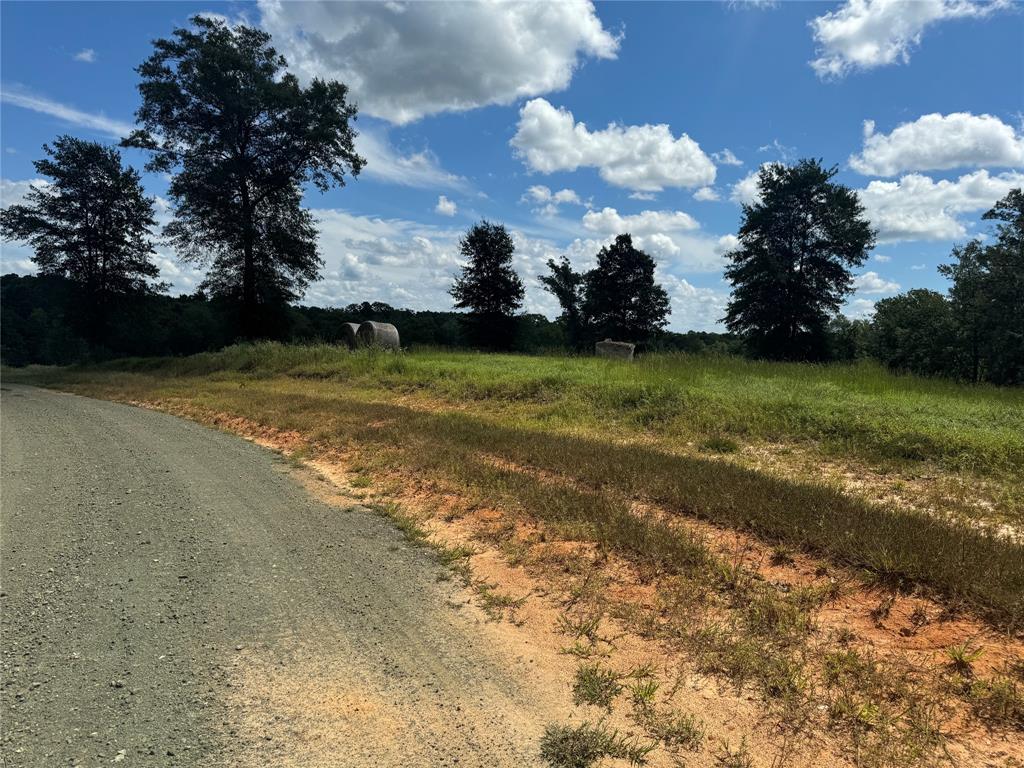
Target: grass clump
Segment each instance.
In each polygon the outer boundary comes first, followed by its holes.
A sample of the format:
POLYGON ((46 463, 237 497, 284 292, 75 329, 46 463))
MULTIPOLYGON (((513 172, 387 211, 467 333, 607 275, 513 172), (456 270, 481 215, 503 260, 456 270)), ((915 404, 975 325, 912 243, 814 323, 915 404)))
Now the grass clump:
POLYGON ((605 757, 627 760, 630 765, 643 765, 656 744, 644 744, 636 737, 620 735, 618 731, 609 729, 603 722, 595 723, 585 722, 574 728, 566 725, 549 725, 541 739, 540 750, 541 756, 551 768, 589 768, 605 757))
POLYGON ((671 710, 649 707, 642 710, 636 720, 651 736, 669 747, 686 749, 695 752, 700 750, 706 737, 706 731, 703 722, 692 715, 671 710))
POLYGON ((585 703, 605 708, 610 711, 614 699, 623 691, 624 687, 621 681, 623 676, 597 663, 580 665, 576 672, 573 687, 573 700, 575 704, 585 703))
POLYGON ((1018 682, 1007 675, 996 675, 989 678, 973 680, 970 685, 968 698, 976 715, 988 725, 1012 728, 1024 732, 1024 691, 1018 682))

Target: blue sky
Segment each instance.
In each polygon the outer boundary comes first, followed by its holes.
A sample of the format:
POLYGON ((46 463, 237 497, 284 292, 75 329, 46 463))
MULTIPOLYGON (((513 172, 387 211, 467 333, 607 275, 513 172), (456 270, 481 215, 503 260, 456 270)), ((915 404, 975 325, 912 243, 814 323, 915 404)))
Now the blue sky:
MULTIPOLYGON (((953 244, 988 232, 979 217, 994 201, 1024 181, 1024 8, 1004 0, 858 0, 854 2, 603 3, 569 0, 556 4, 265 3, 2 3, 2 204, 17 202, 37 177, 32 166, 43 143, 62 133, 113 143, 130 126, 138 103, 136 67, 149 53, 151 39, 167 35, 198 12, 266 27, 300 78, 331 77, 349 83, 361 108, 358 149, 370 160, 365 172, 342 189, 306 195, 320 224, 324 274, 304 300, 326 306, 375 299, 419 309, 451 307, 446 291, 458 266, 457 237, 480 218, 503 222, 516 234, 518 267, 528 286, 527 309, 554 316, 558 309, 534 279, 547 259, 566 254, 582 269, 614 234, 627 230, 654 256, 673 303, 671 329, 716 329, 729 293, 721 269, 740 219, 739 200, 750 200, 752 175, 762 164, 815 156, 840 167, 838 180, 858 190, 881 237, 873 257, 862 269, 847 314, 863 317, 879 298, 914 287, 945 288, 934 268, 946 259, 953 244)), ((174 292, 192 292, 203 276, 160 245, 159 262, 174 292)), ((3 271, 31 272, 30 252, 22 245, 3 244, 3 271)), ((166 179, 147 174, 145 183, 167 221, 166 179)), ((125 150, 125 160, 141 168, 144 156, 125 150)))

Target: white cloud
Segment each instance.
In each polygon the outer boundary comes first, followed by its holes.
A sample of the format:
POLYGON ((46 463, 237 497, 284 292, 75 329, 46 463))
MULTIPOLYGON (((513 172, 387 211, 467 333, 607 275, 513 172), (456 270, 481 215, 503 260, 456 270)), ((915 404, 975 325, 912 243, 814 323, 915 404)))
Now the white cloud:
POLYGON ((657 195, 652 192, 633 192, 627 196, 631 199, 645 201, 652 201, 657 199, 657 195))
POLYGON ((89 63, 95 62, 96 58, 96 54, 94 50, 90 48, 86 48, 74 54, 73 59, 80 62, 89 63))
POLYGON ((713 272, 721 269, 724 263, 723 255, 734 246, 734 236, 730 235, 718 238, 697 231, 700 225, 693 217, 683 211, 646 211, 632 215, 622 215, 615 208, 606 207, 599 211, 589 211, 581 218, 584 229, 598 236, 599 240, 583 242, 591 243, 595 252, 603 245, 610 243, 616 235, 627 233, 632 235, 634 243, 637 247, 664 261, 673 268, 690 271, 713 272))
POLYGON ((765 163, 760 166, 732 185, 730 193, 730 200, 736 203, 744 203, 750 205, 761 201, 758 185, 758 181, 761 170, 767 166, 774 164, 772 163, 765 163))
POLYGON ((854 70, 865 70, 881 66, 908 62, 911 50, 920 44, 922 34, 927 27, 941 21, 960 18, 983 17, 1011 5, 1010 0, 848 0, 842 7, 811 20, 810 24, 817 47, 817 58, 810 62, 819 77, 828 78, 841 77, 854 70))
POLYGON ((466 190, 469 186, 465 178, 450 173, 441 167, 436 157, 430 151, 426 150, 404 155, 398 151, 383 137, 373 132, 364 130, 357 136, 355 144, 357 152, 368 161, 362 173, 369 177, 389 183, 425 189, 449 189, 466 190))
POLYGON ((605 30, 590 0, 566 0, 556 3, 421 3, 296 3, 279 0, 260 0, 261 25, 274 36, 275 46, 285 54, 293 71, 306 80, 318 77, 338 79, 349 84, 361 111, 401 125, 443 111, 464 111, 492 104, 510 104, 518 99, 566 89, 583 58, 614 59, 620 39, 605 30))
POLYGON ((683 211, 644 211, 639 214, 623 216, 614 208, 606 207, 599 211, 589 211, 584 214, 582 221, 584 228, 591 231, 611 235, 628 233, 639 236, 675 231, 681 231, 698 229, 699 225, 693 217, 683 211))
POLYGON ((921 263, 923 264, 919 264, 913 265, 909 269, 916 271, 922 271, 926 269, 928 265, 921 263))
POLYGON ((891 294, 900 291, 900 286, 897 282, 891 281, 881 277, 877 272, 869 271, 855 277, 853 283, 856 290, 865 294, 891 294))
POLYGON ((457 213, 457 207, 456 203, 450 200, 445 195, 440 195, 435 208, 435 212, 441 215, 452 217, 457 213))
POLYGON ((857 193, 873 226, 879 230, 879 242, 892 242, 904 240, 953 240, 967 236, 967 227, 961 217, 965 214, 983 212, 1014 188, 1024 185, 1024 174, 1011 172, 991 176, 985 169, 950 180, 935 180, 919 174, 909 174, 896 181, 874 180, 857 193))
POLYGON ((43 96, 39 96, 20 88, 9 89, 5 86, 0 93, 0 101, 9 104, 58 118, 69 123, 115 137, 127 136, 134 128, 133 124, 106 117, 101 113, 95 114, 82 111, 43 96))
POLYGON ((1016 135, 1014 129, 996 117, 987 114, 955 113, 944 115, 933 113, 900 125, 889 134, 875 133, 875 123, 869 120, 864 122, 864 146, 861 154, 850 156, 849 163, 853 169, 864 174, 889 176, 906 171, 944 170, 961 167, 1024 167, 1024 136, 1016 135))
POLYGON ((722 151, 713 153, 712 156, 716 162, 720 165, 739 166, 743 165, 743 161, 739 160, 731 150, 725 147, 722 151))
POLYGON ((886 255, 880 254, 873 254, 872 259, 881 263, 887 263, 891 262, 891 257, 886 255))
POLYGON ((1010 168, 1024 166, 1024 136, 1017 135, 1012 127, 990 115, 975 115, 965 112, 959 112, 949 115, 925 115, 910 123, 903 123, 888 134, 874 132, 874 123, 869 120, 864 121, 864 147, 861 153, 850 158, 850 166, 861 173, 882 176, 891 176, 904 171, 930 171, 954 168, 993 166, 1010 168))
POLYGON ((720 194, 712 187, 702 187, 693 194, 694 199, 700 201, 715 201, 720 200, 720 194))
POLYGON ((592 131, 583 123, 577 123, 569 110, 557 109, 544 99, 533 99, 522 107, 516 133, 510 143, 531 170, 547 173, 558 171, 574 171, 580 167, 595 167, 606 182, 613 185, 643 192, 658 192, 667 187, 695 187, 706 186, 715 182, 716 166, 695 141, 685 134, 675 138, 666 124, 627 126, 612 124, 603 130, 592 131))
POLYGON ((867 319, 874 313, 875 307, 875 301, 862 298, 856 298, 847 303, 845 309, 844 314, 851 319, 867 319))
POLYGON ((590 207, 589 203, 582 200, 574 190, 566 188, 553 192, 549 187, 542 185, 535 185, 528 188, 521 198, 521 202, 528 202, 537 206, 532 210, 537 214, 550 217, 559 214, 559 205, 570 204, 590 207))

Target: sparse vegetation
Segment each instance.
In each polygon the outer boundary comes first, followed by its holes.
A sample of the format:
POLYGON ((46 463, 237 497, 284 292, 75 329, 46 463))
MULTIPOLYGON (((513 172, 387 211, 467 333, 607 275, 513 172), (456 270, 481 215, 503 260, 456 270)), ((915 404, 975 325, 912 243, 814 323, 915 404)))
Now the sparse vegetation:
POLYGON ((602 722, 595 723, 585 722, 574 728, 564 725, 553 725, 548 727, 541 741, 541 755, 551 768, 589 768, 605 757, 624 759, 631 765, 643 765, 655 745, 642 743, 639 738, 621 735, 618 731, 610 729, 602 722))
POLYGON ((613 701, 623 690, 622 675, 597 663, 582 664, 577 670, 573 687, 573 699, 576 704, 586 703, 610 710, 613 701))

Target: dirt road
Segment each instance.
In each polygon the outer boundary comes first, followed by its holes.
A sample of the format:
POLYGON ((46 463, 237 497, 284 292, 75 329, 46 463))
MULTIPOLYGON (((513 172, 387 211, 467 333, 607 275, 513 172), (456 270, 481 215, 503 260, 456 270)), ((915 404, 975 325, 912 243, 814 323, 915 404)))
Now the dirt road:
POLYGON ((361 507, 342 508, 317 499, 303 487, 277 455, 242 440, 157 412, 7 384, 2 390, 2 726, 0 761, 4 766, 133 765, 348 766, 534 766, 543 725, 562 715, 567 696, 536 687, 532 659, 508 654, 454 584, 439 581, 440 567, 429 552, 406 543, 390 522, 361 507))

